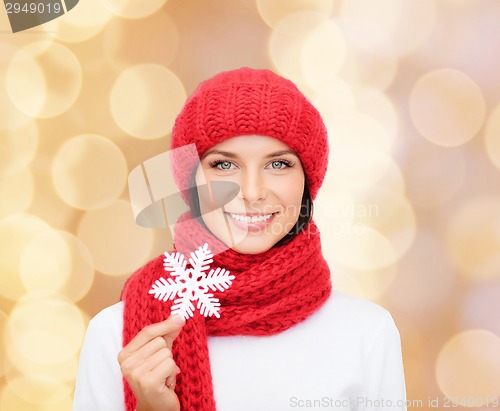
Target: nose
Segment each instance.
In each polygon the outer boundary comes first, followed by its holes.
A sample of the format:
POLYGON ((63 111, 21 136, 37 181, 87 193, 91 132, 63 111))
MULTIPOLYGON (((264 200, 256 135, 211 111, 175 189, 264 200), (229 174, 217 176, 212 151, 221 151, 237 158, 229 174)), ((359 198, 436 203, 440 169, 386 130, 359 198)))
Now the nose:
POLYGON ((246 172, 242 177, 239 183, 240 185, 240 194, 241 198, 249 202, 257 201, 262 200, 266 197, 267 190, 266 189, 264 180, 260 173, 256 172, 246 172))

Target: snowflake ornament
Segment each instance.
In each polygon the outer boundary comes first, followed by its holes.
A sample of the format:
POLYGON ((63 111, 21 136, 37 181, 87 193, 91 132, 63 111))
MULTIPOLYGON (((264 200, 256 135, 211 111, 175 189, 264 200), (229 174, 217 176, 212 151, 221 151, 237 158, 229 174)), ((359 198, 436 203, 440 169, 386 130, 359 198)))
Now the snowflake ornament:
POLYGON ((197 308, 204 317, 214 316, 220 319, 220 302, 209 290, 222 292, 228 289, 235 277, 227 270, 222 268, 211 269, 208 275, 205 271, 209 269, 209 264, 213 262, 213 255, 206 243, 190 254, 189 262, 192 268, 186 268, 187 262, 184 255, 178 252, 174 253, 164 253, 164 269, 170 273, 171 277, 166 279, 162 277, 154 282, 147 294, 154 294, 154 298, 164 301, 174 300, 171 310, 172 314, 182 315, 186 320, 194 315, 195 308, 192 302, 197 301, 197 308))

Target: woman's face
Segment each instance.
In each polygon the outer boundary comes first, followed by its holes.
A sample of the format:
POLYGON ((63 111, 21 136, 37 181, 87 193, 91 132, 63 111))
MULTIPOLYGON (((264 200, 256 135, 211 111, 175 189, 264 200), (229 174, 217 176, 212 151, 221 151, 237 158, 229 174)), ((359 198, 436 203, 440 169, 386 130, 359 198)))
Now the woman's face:
POLYGON ((299 158, 286 144, 274 138, 254 135, 234 137, 212 147, 203 154, 200 165, 196 172, 196 185, 200 186, 213 181, 226 181, 237 183, 240 188, 238 195, 222 207, 211 212, 202 214, 203 221, 212 233, 229 247, 243 254, 257 254, 268 250, 286 235, 296 223, 300 214, 305 177, 299 158))

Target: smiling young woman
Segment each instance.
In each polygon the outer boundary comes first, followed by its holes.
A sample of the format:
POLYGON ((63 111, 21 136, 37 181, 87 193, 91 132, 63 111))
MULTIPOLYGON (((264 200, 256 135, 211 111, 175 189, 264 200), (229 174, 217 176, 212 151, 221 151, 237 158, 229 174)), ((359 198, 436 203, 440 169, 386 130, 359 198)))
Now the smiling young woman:
POLYGON ((118 303, 101 311, 90 323, 82 349, 73 411, 215 411, 275 411, 311 408, 332 408, 342 410, 405 410, 405 387, 399 333, 389 312, 378 305, 333 290, 330 269, 323 255, 319 232, 312 218, 312 203, 324 179, 328 156, 328 140, 325 126, 318 112, 293 83, 269 71, 243 68, 222 73, 202 83, 186 103, 176 121, 171 137, 172 172, 177 185, 191 210, 180 217, 174 228, 174 250, 187 256, 204 244, 214 252, 213 265, 230 271, 234 280, 229 288, 214 290, 213 294, 220 303, 220 316, 206 316, 196 309, 187 319, 171 314, 174 302, 152 298, 148 290, 159 277, 166 277, 167 257, 159 256, 140 268, 128 279, 118 303), (216 183, 230 183, 239 190, 227 201, 219 201, 213 188, 216 183), (195 143, 197 157, 175 157, 176 150, 195 143))

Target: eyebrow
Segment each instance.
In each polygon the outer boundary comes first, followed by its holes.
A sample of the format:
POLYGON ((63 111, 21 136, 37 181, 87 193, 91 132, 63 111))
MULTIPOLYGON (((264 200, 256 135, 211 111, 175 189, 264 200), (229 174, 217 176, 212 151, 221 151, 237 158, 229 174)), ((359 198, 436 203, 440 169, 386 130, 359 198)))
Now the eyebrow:
MULTIPOLYGON (((209 155, 211 155, 215 154, 225 156, 229 158, 236 158, 240 157, 236 154, 231 152, 215 150, 211 150, 206 152, 202 155, 201 159, 203 159, 209 155)), ((275 152, 269 154, 264 157, 267 158, 272 158, 279 157, 285 155, 293 155, 297 157, 296 153, 291 150, 283 150, 275 152)))

